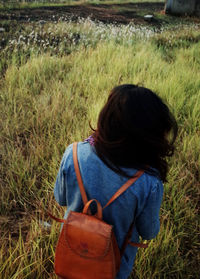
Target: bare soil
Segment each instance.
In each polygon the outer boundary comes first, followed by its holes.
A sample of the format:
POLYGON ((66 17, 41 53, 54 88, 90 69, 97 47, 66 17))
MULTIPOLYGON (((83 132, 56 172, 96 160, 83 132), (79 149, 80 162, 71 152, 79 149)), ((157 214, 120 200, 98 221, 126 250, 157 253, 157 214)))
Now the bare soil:
POLYGON ((16 9, 4 11, 0 11, 0 21, 5 20, 14 20, 22 22, 39 21, 48 21, 57 20, 61 18, 70 18, 76 21, 79 17, 84 18, 90 17, 93 20, 97 20, 106 23, 127 24, 131 22, 135 24, 148 24, 159 25, 162 23, 162 19, 154 19, 150 22, 147 23, 144 18, 144 14, 148 14, 163 13, 164 4, 159 2, 152 3, 148 2, 142 3, 133 3, 121 4, 105 5, 101 4, 97 5, 85 5, 63 6, 57 6, 45 7, 26 9, 16 9))
POLYGON ((44 23, 52 21, 56 22, 58 21, 68 21, 69 19, 76 22, 78 18, 86 18, 90 17, 93 21, 99 21, 105 23, 125 24, 132 23, 142 25, 150 25, 159 28, 159 27, 169 23, 174 25, 181 20, 185 22, 189 22, 200 23, 200 17, 194 16, 172 16, 164 14, 164 3, 158 2, 136 2, 138 3, 106 4, 91 4, 73 5, 69 6, 65 5, 61 6, 51 6, 35 8, 17 9, 17 8, 9 10, 0 10, 0 28, 3 22, 8 20, 12 23, 16 24, 16 21, 21 23, 36 22, 40 21, 44 23), (149 14, 155 16, 149 21, 145 20, 144 15, 149 14))

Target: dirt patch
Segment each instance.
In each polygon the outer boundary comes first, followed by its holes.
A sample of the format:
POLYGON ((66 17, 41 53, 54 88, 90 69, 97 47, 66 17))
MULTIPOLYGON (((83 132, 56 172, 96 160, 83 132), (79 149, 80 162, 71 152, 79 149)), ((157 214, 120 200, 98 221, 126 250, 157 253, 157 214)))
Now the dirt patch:
MULTIPOLYGON (((0 11, 0 20, 14 20, 23 22, 38 21, 67 20, 68 17, 72 20, 77 20, 79 17, 84 18, 90 17, 93 20, 97 20, 106 23, 127 24, 131 22, 135 24, 147 24, 144 18, 144 14, 150 14, 159 13, 164 9, 164 4, 159 2, 153 3, 149 3, 132 3, 124 4, 102 5, 86 5, 64 6, 58 6, 27 9, 16 9, 4 12, 0 11)), ((156 25, 160 24, 162 20, 155 19, 151 21, 151 24, 156 25)))
POLYGON ((0 10, 0 28, 3 21, 8 20, 15 22, 19 22, 23 23, 30 22, 36 22, 40 21, 42 23, 48 22, 67 21, 71 20, 76 21, 80 18, 86 18, 90 17, 93 21, 99 21, 105 23, 125 24, 132 23, 142 25, 149 25, 154 26, 158 28, 166 24, 171 24, 176 25, 177 22, 183 21, 187 23, 189 22, 200 23, 200 17, 169 16, 164 14, 164 3, 158 2, 150 3, 152 2, 145 2, 141 3, 137 2, 138 3, 114 4, 109 5, 101 4, 87 4, 67 6, 67 5, 24 9, 0 10), (149 21, 145 20, 144 15, 148 14, 153 15, 153 19, 149 21))

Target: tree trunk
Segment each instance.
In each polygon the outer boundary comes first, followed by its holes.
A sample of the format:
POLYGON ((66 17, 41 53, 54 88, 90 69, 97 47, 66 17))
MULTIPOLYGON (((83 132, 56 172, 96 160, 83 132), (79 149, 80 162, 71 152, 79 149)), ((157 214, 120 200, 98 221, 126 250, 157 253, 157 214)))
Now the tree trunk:
POLYGON ((196 0, 195 14, 195 15, 200 16, 200 0, 196 0))
POLYGON ((196 2, 200 2, 197 0, 167 0, 165 6, 165 12, 171 14, 193 14, 195 11, 196 2))

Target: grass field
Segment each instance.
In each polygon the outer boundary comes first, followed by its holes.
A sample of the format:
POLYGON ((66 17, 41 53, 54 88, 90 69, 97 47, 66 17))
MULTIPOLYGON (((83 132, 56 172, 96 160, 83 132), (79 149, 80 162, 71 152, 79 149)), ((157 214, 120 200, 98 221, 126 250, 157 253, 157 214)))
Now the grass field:
MULTIPOLYGON (((32 23, 21 25, 13 24, 8 31, 0 34, 1 38, 0 61, 0 212, 0 279, 56 278, 53 272, 54 251, 59 231, 59 225, 49 219, 44 209, 48 209, 56 216, 63 216, 64 208, 60 208, 56 203, 53 196, 54 182, 64 150, 70 142, 83 140, 90 134, 89 121, 95 127, 98 113, 113 86, 125 83, 138 83, 155 91, 168 103, 177 118, 179 129, 176 152, 174 158, 170 161, 171 165, 161 210, 161 227, 159 235, 151 243, 149 249, 139 251, 134 268, 134 279, 192 278, 197 279, 199 275, 200 249, 199 203, 200 193, 200 155, 199 151, 200 141, 200 26, 195 23, 164 27, 158 30, 147 26, 105 24, 87 19, 79 19, 76 23, 72 21, 40 24, 32 23)), ((3 22, 4 29, 8 28, 9 22, 3 22)))

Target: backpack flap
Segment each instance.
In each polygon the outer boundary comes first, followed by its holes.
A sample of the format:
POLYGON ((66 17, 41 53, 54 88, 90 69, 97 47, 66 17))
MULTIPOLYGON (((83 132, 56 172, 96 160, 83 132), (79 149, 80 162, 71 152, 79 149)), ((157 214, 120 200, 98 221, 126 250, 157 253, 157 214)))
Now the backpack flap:
POLYGON ((105 257, 109 250, 111 241, 112 230, 112 226, 93 216, 81 213, 71 211, 64 225, 64 231, 65 239, 66 243, 71 250, 76 254, 82 257, 96 259, 105 257))

